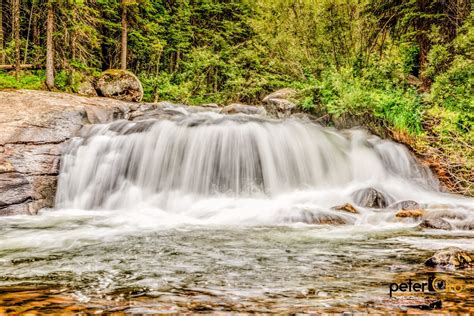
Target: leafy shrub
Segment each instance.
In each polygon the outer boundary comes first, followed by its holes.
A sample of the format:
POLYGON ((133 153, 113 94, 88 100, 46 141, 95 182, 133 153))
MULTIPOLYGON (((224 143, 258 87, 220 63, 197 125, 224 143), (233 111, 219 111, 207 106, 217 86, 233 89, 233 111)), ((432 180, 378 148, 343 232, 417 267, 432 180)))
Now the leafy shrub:
POLYGON ((12 88, 15 89, 27 89, 38 90, 44 88, 45 75, 44 71, 37 71, 33 72, 21 72, 17 81, 16 78, 13 74, 5 72, 0 72, 0 89, 12 88))

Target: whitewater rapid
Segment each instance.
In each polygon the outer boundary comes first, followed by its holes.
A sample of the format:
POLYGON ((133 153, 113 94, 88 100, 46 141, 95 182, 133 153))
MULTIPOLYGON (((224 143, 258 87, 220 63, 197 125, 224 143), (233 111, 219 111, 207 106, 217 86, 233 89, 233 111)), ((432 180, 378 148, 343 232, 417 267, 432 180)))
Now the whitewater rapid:
MULTIPOLYGON (((201 224, 242 224, 265 225, 304 221, 305 213, 334 215, 333 206, 354 202, 352 192, 371 186, 384 193, 389 203, 405 200, 414 200, 427 206, 451 205, 471 216, 472 200, 440 192, 438 182, 429 169, 419 164, 404 146, 371 135, 360 129, 341 131, 298 120, 273 121, 249 116, 225 116, 214 113, 200 113, 181 116, 173 120, 120 121, 105 125, 94 125, 84 129, 79 137, 72 140, 63 157, 56 199, 56 209, 103 210, 123 210, 133 216, 146 212, 155 212, 163 223, 167 222, 201 224)), ((361 209, 362 216, 338 213, 350 224, 384 220, 384 213, 361 209)))

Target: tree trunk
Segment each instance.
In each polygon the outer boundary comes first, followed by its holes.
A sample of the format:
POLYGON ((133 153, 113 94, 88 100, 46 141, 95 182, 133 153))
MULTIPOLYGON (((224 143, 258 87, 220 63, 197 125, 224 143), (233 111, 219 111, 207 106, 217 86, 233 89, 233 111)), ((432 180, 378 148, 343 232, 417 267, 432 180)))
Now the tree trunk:
POLYGON ((126 70, 127 68, 127 7, 124 0, 123 2, 122 0, 122 17, 121 22, 122 26, 121 45, 121 69, 126 70))
POLYGON ((54 17, 54 11, 53 6, 51 2, 49 2, 48 5, 46 32, 46 86, 50 89, 54 89, 54 54, 53 39, 54 17))
POLYGON ((28 28, 27 32, 25 48, 24 55, 24 59, 23 64, 26 64, 27 60, 28 52, 28 48, 30 33, 32 23, 32 19, 34 10, 34 1, 31 6, 30 13, 29 21, 28 24, 28 28))
POLYGON ((21 69, 20 66, 20 0, 12 0, 12 16, 13 14, 12 23, 12 30, 14 38, 15 50, 15 75, 18 80, 18 77, 21 69))
POLYGON ((5 56, 3 51, 4 47, 4 41, 3 22, 3 0, 0 0, 0 62, 1 64, 5 64, 5 56))

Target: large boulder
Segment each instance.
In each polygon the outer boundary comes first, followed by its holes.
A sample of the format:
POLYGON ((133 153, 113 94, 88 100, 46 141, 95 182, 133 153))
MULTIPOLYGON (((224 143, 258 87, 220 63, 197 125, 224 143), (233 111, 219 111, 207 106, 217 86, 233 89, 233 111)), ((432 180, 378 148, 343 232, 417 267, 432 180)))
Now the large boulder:
POLYGON ((131 112, 135 110, 137 104, 102 98, 92 98, 76 96, 64 93, 57 93, 41 91, 12 90, 10 91, 0 91, 0 157, 0 215, 23 214, 34 214, 41 208, 53 206, 59 169, 62 144, 77 134, 83 125, 93 123, 103 123, 122 118, 128 118, 131 112))
POLYGON ((101 74, 96 84, 96 89, 100 95, 125 101, 140 102, 143 97, 143 88, 141 83, 137 77, 132 73, 126 70, 110 69, 101 74))
POLYGON ((288 88, 284 88, 276 91, 272 93, 267 96, 262 100, 268 113, 279 118, 286 117, 294 113, 297 108, 297 105, 291 101, 291 98, 295 96, 297 92, 293 89, 288 88))
POLYGON ((357 205, 368 208, 386 208, 389 203, 392 199, 388 195, 384 194, 373 188, 362 189, 357 191, 352 194, 354 200, 357 205))

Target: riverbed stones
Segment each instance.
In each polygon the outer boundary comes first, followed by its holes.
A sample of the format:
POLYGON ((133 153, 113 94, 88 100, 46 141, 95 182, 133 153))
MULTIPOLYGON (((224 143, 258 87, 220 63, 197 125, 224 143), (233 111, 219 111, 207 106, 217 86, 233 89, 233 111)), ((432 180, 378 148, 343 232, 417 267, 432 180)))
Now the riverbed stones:
POLYGON ((431 257, 425 261, 425 266, 436 267, 449 267, 458 269, 459 268, 466 268, 474 266, 474 260, 470 254, 463 250, 459 248, 455 247, 449 247, 451 248, 444 249, 437 252, 431 257))
POLYGON ((114 69, 109 69, 101 74, 96 83, 96 90, 98 91, 99 95, 125 101, 140 102, 143 97, 143 88, 139 79, 132 73, 126 70, 114 69))
POLYGON ((368 208, 378 208, 378 209, 387 207, 389 200, 388 202, 389 197, 385 194, 379 191, 374 188, 367 188, 356 191, 351 195, 357 205, 368 208))

